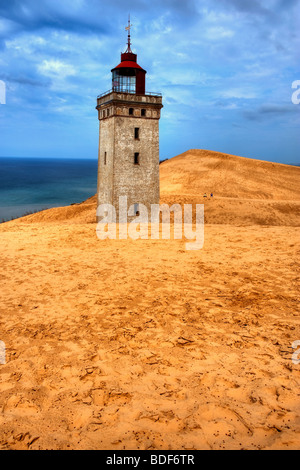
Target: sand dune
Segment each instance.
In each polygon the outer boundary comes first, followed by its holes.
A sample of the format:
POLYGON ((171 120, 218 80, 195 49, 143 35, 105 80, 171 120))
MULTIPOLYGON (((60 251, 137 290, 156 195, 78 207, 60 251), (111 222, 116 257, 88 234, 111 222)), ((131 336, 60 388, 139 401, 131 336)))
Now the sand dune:
MULTIPOLYGON (((299 226, 300 216, 300 194, 299 190, 300 168, 292 166, 239 157, 205 150, 190 150, 185 153, 162 163, 160 168, 161 190, 161 203, 171 204, 205 204, 205 222, 209 224, 223 224, 249 226, 253 225, 292 226, 299 226), (210 195, 212 191, 214 195, 213 200, 203 198, 204 194, 210 195)), ((60 208, 56 208, 23 218, 24 223, 40 222, 95 223, 96 195, 81 204, 60 208)))
POLYGON ((205 248, 192 252, 186 251, 184 240, 98 240, 95 231, 95 197, 79 205, 47 211, 1 225, 1 265, 0 341, 5 341, 7 364, 0 366, 0 449, 298 449, 300 441, 300 365, 292 362, 292 343, 300 338, 299 301, 299 256, 298 241, 299 168, 291 167, 201 151, 191 151, 161 165, 162 200, 203 203, 203 192, 214 190, 216 199, 205 202, 206 215, 214 222, 205 224, 205 248), (281 210, 286 204, 291 212, 281 210))
POLYGON ((299 190, 300 174, 300 168, 292 166, 268 162, 203 150, 191 150, 166 162, 161 165, 161 196, 162 202, 171 203, 205 203, 205 222, 211 224, 250 225, 281 225, 298 226, 300 218, 300 194, 299 190), (214 195, 213 200, 202 198, 205 193, 214 195))
POLYGON ((218 198, 230 198, 260 200, 271 200, 278 201, 295 200, 300 201, 299 186, 300 168, 293 166, 257 160, 205 150, 190 150, 161 164, 161 178, 162 194, 173 194, 186 195, 190 197, 201 196, 212 191, 218 198))

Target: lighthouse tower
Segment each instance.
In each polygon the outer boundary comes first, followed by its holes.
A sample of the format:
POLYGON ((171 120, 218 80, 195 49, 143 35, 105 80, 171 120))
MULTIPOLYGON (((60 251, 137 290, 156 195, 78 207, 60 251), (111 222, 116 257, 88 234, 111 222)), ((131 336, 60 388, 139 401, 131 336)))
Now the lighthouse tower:
POLYGON ((118 218, 119 208, 119 199, 122 195, 127 197, 128 207, 134 206, 135 216, 139 215, 139 204, 145 205, 150 213, 150 204, 159 204, 160 196, 159 171, 159 128, 160 112, 163 107, 161 93, 146 93, 146 71, 137 64, 137 55, 132 52, 130 30, 131 26, 129 20, 128 31, 128 42, 126 52, 121 54, 121 63, 112 70, 112 89, 97 97, 97 103, 98 117, 100 122, 99 141, 98 188, 98 206, 104 204, 110 204, 114 206, 118 218))

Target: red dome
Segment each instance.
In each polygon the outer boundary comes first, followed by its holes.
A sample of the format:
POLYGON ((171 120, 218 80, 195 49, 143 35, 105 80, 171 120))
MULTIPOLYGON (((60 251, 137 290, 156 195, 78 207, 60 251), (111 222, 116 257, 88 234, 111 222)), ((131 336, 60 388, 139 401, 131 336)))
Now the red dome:
POLYGON ((139 69, 145 72, 146 74, 146 71, 140 67, 137 63, 137 55, 131 52, 127 52, 122 54, 121 55, 121 63, 112 70, 112 71, 120 68, 128 68, 139 69))
POLYGON ((121 68, 133 68, 143 70, 136 62, 128 61, 123 61, 117 66, 112 70, 115 70, 121 68))

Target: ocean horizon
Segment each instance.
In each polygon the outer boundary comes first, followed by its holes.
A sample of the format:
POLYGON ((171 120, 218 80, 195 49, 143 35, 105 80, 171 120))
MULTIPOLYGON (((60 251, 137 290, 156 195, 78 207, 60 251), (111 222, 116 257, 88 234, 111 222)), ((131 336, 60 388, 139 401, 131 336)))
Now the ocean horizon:
POLYGON ((0 222, 7 221, 21 217, 26 214, 43 210, 55 207, 62 207, 81 202, 96 194, 97 188, 97 170, 98 164, 97 159, 53 158, 21 157, 0 157, 0 222))

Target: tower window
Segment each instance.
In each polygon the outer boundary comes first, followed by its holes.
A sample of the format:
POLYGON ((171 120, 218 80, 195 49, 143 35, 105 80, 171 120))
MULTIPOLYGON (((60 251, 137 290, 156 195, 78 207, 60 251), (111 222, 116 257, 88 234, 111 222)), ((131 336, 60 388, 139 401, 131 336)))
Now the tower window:
POLYGON ((104 165, 107 165, 107 152, 105 152, 104 157, 104 165))
POLYGON ((141 116, 144 117, 146 116, 146 111, 147 110, 143 109, 141 111, 141 116))
POLYGON ((134 158, 134 163, 135 165, 139 165, 140 158, 140 154, 139 153, 135 153, 134 158))
POLYGON ((110 115, 110 109, 107 109, 107 117, 111 116, 110 115))
POLYGON ((135 139, 138 140, 139 140, 139 136, 140 130, 139 128, 135 128, 135 139))
POLYGON ((129 115, 133 115, 134 113, 134 109, 133 108, 129 108, 129 115))

